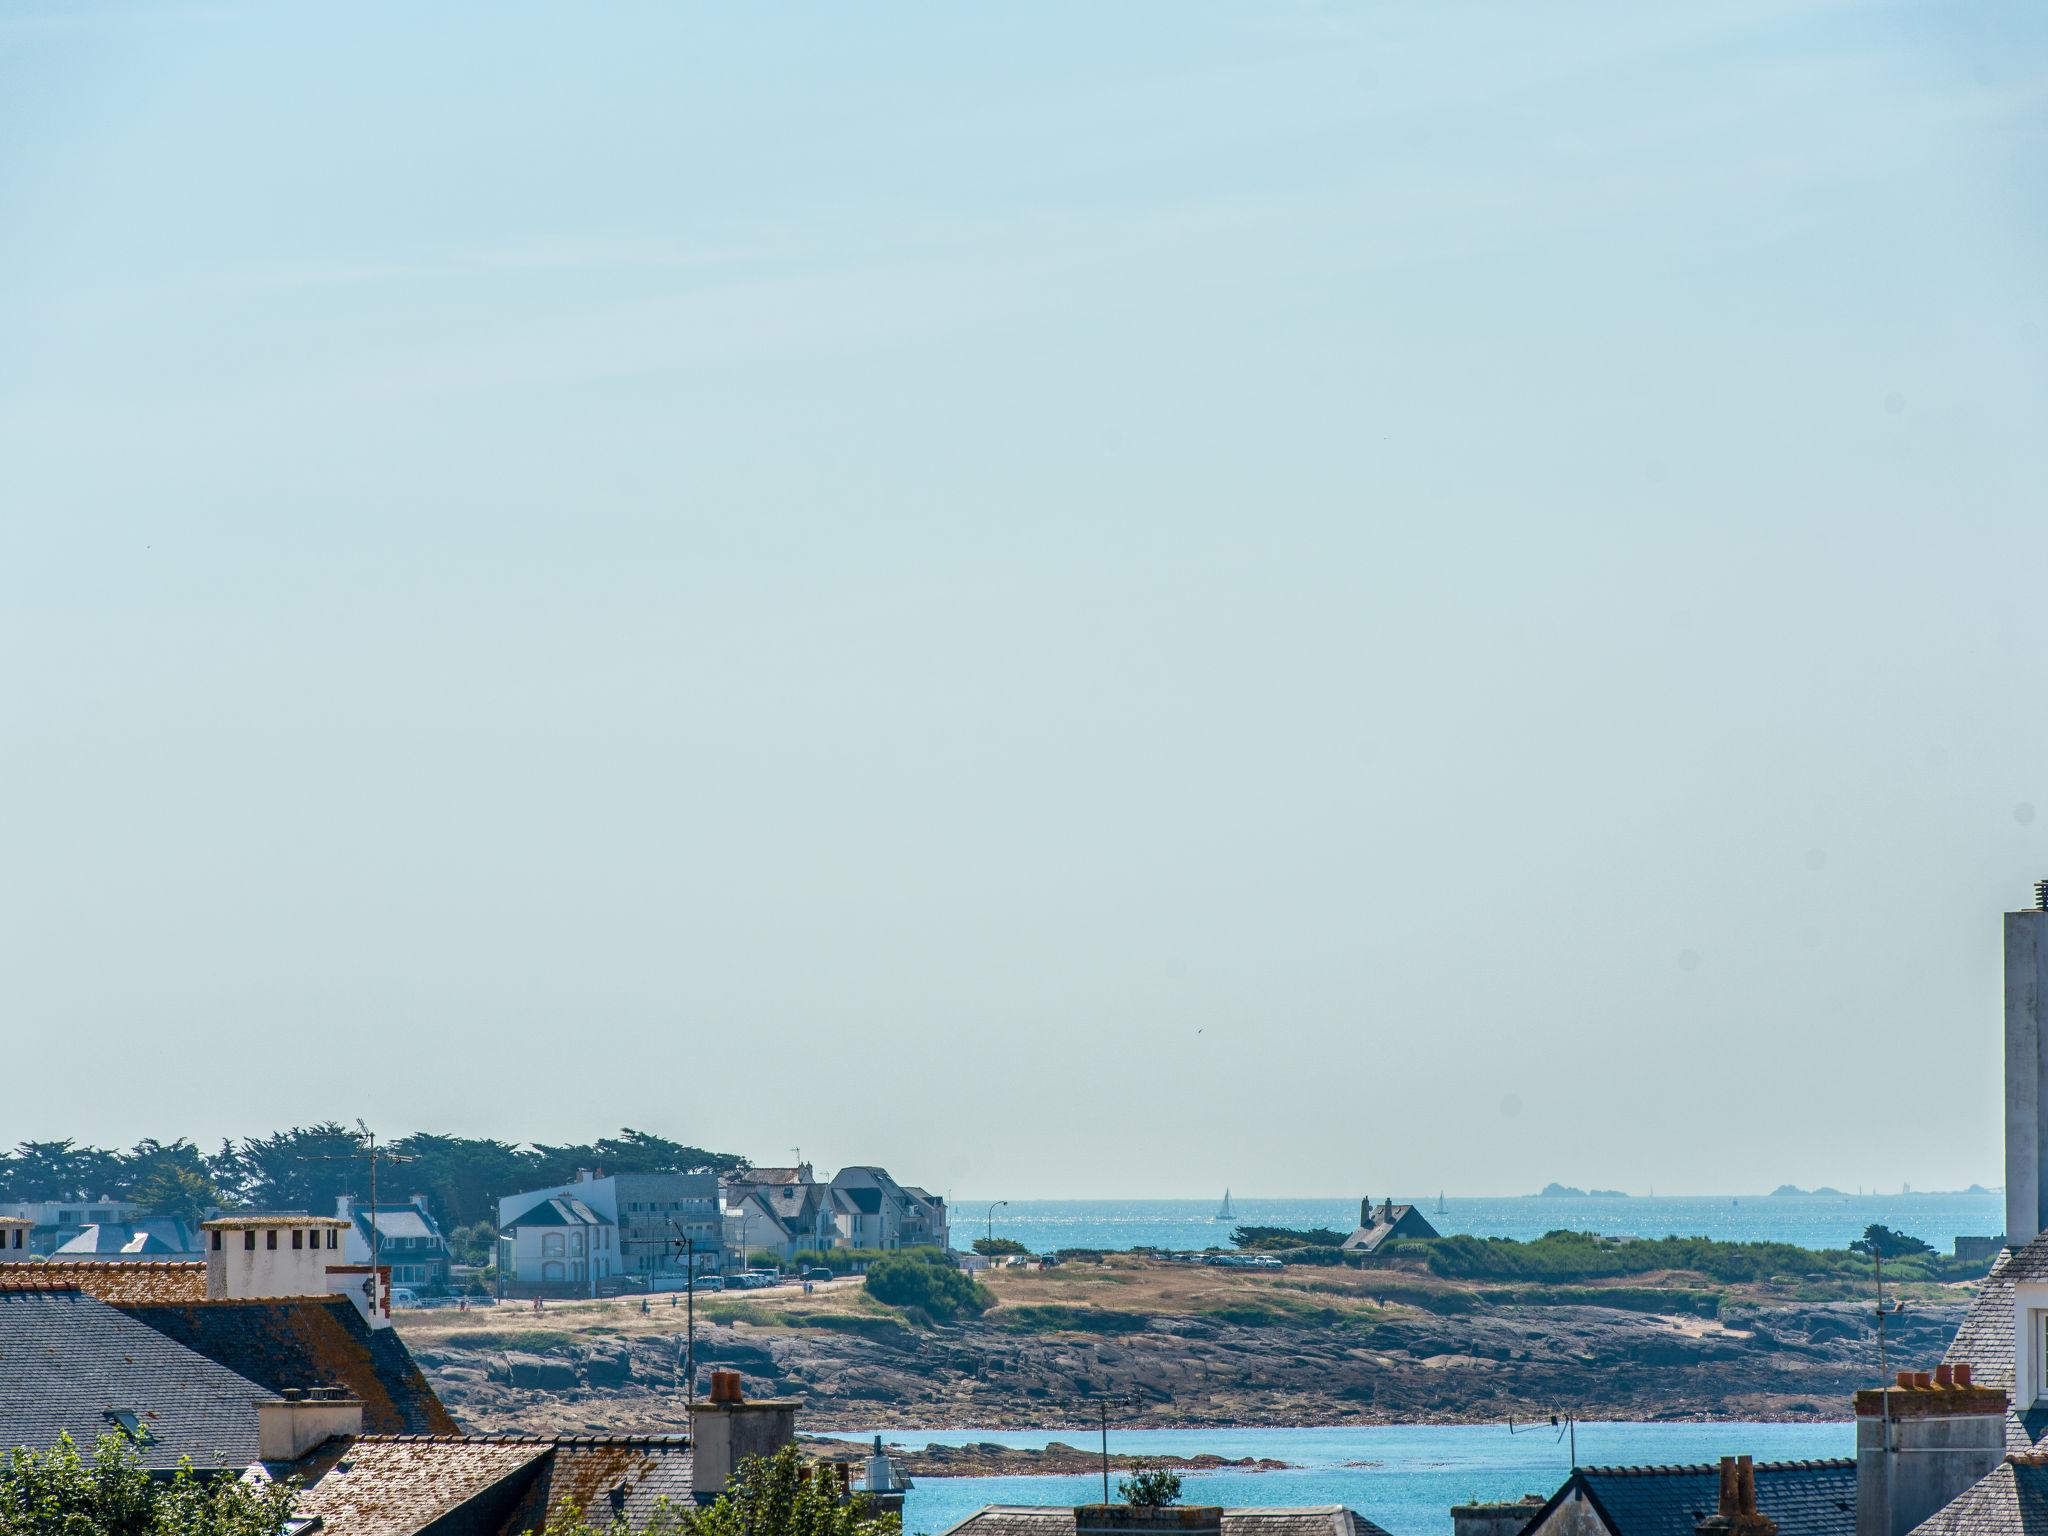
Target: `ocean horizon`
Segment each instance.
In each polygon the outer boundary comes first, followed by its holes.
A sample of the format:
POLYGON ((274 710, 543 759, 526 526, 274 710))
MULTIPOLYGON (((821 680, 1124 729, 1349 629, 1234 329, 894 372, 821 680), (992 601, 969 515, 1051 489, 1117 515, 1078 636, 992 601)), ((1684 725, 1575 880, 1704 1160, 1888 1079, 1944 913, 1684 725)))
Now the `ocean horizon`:
MULTIPOLYGON (((1440 1233, 1528 1240, 1559 1229, 1623 1237, 1697 1236, 1726 1241, 1774 1241, 1815 1249, 1844 1247, 1875 1222, 1950 1251, 1957 1236, 1995 1236, 2003 1230, 2003 1191, 1977 1188, 1958 1192, 1844 1194, 1639 1196, 1561 1195, 1446 1197, 1392 1194, 1397 1203, 1414 1203, 1440 1233)), ((1232 1217, 1220 1217, 1221 1194, 1213 1199, 1019 1199, 1000 1202, 956 1195, 950 1202, 952 1241, 959 1249, 990 1233, 1017 1241, 1034 1252, 1073 1249, 1125 1250, 1142 1247, 1190 1250, 1231 1246, 1231 1232, 1241 1224, 1351 1231, 1359 1214, 1358 1198, 1231 1196, 1232 1217)), ((1376 1202, 1389 1192, 1371 1191, 1376 1202)))

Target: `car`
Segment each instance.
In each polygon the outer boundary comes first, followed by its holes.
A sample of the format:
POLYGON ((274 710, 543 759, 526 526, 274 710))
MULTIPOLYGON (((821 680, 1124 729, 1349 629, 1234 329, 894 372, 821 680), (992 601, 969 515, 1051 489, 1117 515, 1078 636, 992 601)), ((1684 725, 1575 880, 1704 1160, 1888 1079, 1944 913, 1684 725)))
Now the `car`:
POLYGON ((808 1281, 828 1281, 835 1278, 834 1272, 827 1268, 819 1267, 815 1267, 802 1270, 801 1278, 808 1281))
POLYGON ((769 1287, 779 1283, 781 1278, 778 1273, 767 1271, 746 1271, 737 1277, 741 1286, 748 1289, 769 1287))
POLYGON ((389 1303, 394 1308, 417 1308, 420 1304, 419 1298, 413 1290, 404 1286, 392 1286, 389 1292, 389 1303))
POLYGON ((722 1277, 714 1275, 704 1275, 697 1277, 694 1287, 698 1290, 723 1291, 726 1283, 722 1277))

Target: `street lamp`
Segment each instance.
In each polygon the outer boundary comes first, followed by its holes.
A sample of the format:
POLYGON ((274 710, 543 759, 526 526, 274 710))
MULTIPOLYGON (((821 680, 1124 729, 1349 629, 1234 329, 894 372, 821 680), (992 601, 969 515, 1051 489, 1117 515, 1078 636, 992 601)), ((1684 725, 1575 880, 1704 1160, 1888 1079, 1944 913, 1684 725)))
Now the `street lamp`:
POLYGON ((993 1213, 996 1208, 1009 1204, 1008 1200, 1000 1200, 992 1203, 988 1208, 987 1219, 987 1238, 989 1245, 993 1246, 993 1213))

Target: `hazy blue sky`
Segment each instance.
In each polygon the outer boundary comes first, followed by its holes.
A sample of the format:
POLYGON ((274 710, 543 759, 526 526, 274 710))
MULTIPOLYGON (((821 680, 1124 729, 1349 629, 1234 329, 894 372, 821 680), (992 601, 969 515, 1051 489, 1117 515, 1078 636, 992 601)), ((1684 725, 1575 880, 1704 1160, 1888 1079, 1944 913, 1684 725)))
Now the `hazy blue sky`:
POLYGON ((1998 1180, 1998 919, 2048 867, 2048 12, 2023 4, 1129 4, 813 7, 100 5, 0 8, 0 1136, 216 1137, 314 1118, 557 1140, 632 1124, 756 1156, 868 1162, 962 1195, 1509 1192, 1554 1179, 1670 1191, 1998 1180))

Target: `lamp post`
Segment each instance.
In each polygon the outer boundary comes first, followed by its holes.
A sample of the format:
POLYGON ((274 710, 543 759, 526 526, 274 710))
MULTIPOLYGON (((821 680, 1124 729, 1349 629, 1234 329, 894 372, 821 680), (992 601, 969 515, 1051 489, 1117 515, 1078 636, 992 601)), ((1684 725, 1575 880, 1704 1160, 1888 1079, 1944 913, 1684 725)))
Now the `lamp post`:
POLYGON ((990 1204, 987 1214, 987 1239, 991 1248, 993 1243, 993 1211, 1000 1206, 1006 1206, 1009 1202, 1005 1200, 999 1200, 990 1204))

